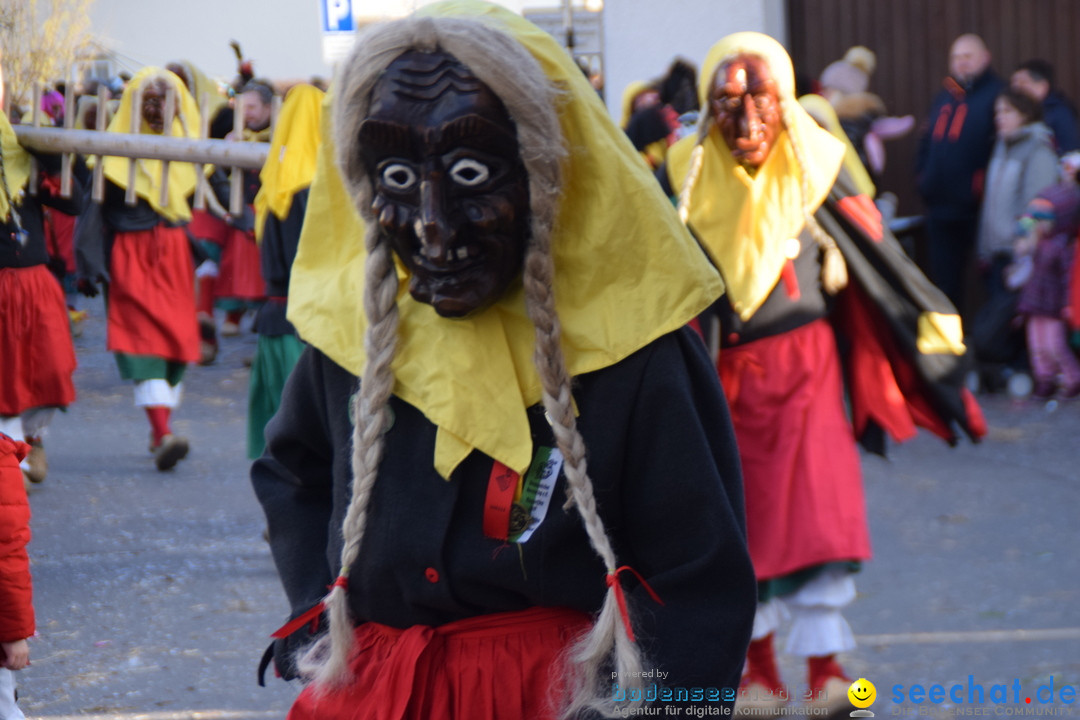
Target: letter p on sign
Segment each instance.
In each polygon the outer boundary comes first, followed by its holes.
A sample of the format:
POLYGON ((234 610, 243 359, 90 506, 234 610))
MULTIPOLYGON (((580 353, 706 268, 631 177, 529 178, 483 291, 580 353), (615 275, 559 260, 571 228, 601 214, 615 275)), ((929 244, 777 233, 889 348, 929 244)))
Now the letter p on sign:
POLYGON ((351 6, 351 0, 324 0, 325 6, 325 30, 328 32, 351 32, 355 30, 353 22, 351 6))

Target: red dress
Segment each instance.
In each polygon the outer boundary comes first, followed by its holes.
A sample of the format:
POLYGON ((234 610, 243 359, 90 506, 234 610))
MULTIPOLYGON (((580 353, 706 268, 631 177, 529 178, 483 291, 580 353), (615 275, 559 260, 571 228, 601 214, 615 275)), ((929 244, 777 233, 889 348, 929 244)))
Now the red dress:
POLYGON ((364 623, 355 630, 355 655, 349 669, 356 677, 343 688, 319 694, 315 685, 309 685, 296 700, 286 720, 527 720, 555 720, 558 716, 558 702, 568 696, 562 680, 565 674, 559 662, 567 645, 592 626, 588 617, 577 611, 552 608, 535 608, 523 611, 482 615, 435 627, 415 626, 403 630, 376 623, 364 623))
POLYGON ((218 278, 215 288, 215 296, 222 298, 248 300, 259 300, 265 298, 265 285, 261 270, 261 254, 252 232, 229 227, 222 253, 218 278))
POLYGON ((778 578, 804 568, 829 562, 869 559, 871 552, 859 458, 853 431, 844 408, 840 363, 833 331, 826 320, 816 320, 797 329, 721 350, 718 368, 730 408, 743 468, 749 550, 759 581, 778 578))
POLYGON ((191 220, 188 224, 188 230, 194 238, 212 242, 219 246, 224 246, 229 230, 228 224, 207 210, 193 210, 191 220))
POLYGON ((108 333, 107 346, 110 351, 136 355, 147 355, 183 363, 197 362, 200 357, 199 333, 196 318, 194 290, 194 270, 188 238, 183 227, 170 227, 159 224, 150 230, 116 232, 110 258, 110 277, 108 304, 108 333))
POLYGON ((3 380, 0 384, 0 416, 16 416, 29 409, 40 407, 65 407, 75 401, 75 390, 72 378, 76 363, 64 294, 58 282, 45 265, 41 264, 28 267, 0 268, 0 366, 3 370, 3 380))

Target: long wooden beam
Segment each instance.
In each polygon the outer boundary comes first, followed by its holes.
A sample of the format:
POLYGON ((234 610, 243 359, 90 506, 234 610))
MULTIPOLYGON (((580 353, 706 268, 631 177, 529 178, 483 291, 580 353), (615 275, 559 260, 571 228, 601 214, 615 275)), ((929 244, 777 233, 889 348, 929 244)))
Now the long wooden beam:
POLYGON ((49 153, 75 152, 79 154, 153 159, 215 165, 258 170, 264 165, 269 149, 269 143, 208 139, 195 139, 135 134, 115 133, 47 127, 33 127, 26 125, 14 125, 13 129, 21 145, 30 150, 49 153))

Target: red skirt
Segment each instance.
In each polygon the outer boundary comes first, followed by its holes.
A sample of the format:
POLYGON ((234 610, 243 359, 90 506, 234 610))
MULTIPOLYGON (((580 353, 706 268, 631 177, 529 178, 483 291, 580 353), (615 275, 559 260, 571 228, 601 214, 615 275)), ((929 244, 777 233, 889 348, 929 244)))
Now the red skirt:
POLYGON ((223 246, 230 231, 229 225, 224 221, 206 210, 196 210, 192 209, 192 218, 189 222, 187 228, 191 235, 198 240, 210 241, 218 245, 223 246))
POLYGON ((536 608, 528 610, 479 616, 435 627, 417 625, 404 630, 367 622, 355 630, 356 653, 350 667, 356 679, 344 688, 319 695, 314 684, 305 688, 292 707, 287 720, 555 720, 559 703, 565 698, 564 673, 559 664, 566 646, 590 628, 591 620, 582 613, 566 609, 536 608))
POLYGON ((75 401, 75 390, 72 378, 76 362, 64 294, 57 280, 43 264, 25 268, 0 268, 0 368, 3 372, 3 380, 0 384, 0 416, 16 416, 29 409, 40 407, 65 407, 75 401))
POLYGON ((792 331, 721 351, 718 369, 731 411, 744 477, 748 544, 757 577, 762 580, 777 578, 803 568, 834 561, 869 559, 871 554, 859 457, 851 425, 845 410, 839 358, 832 329, 825 320, 818 320, 792 331))
POLYGON ((110 259, 110 280, 108 295, 108 335, 107 346, 110 351, 136 355, 148 355, 176 362, 191 363, 200 360, 200 345, 194 295, 194 272, 190 244, 183 228, 160 225, 150 230, 116 233, 110 259))
POLYGON ((261 262, 260 251, 252 233, 230 228, 222 253, 218 277, 214 291, 216 297, 229 299, 256 300, 265 298, 265 285, 261 272, 261 262))
POLYGON ((73 236, 76 217, 66 214, 54 209, 49 208, 46 215, 48 229, 46 233, 47 250, 49 255, 63 260, 66 274, 74 274, 76 270, 73 243, 73 236))

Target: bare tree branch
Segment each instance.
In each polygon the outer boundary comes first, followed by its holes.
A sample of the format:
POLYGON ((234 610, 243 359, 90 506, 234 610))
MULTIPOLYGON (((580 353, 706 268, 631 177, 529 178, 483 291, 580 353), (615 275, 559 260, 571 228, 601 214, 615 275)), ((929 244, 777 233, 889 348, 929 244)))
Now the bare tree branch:
POLYGON ((89 12, 94 0, 0 0, 0 46, 3 50, 2 60, 8 96, 13 104, 25 106, 35 82, 48 83, 64 78, 79 56, 91 41, 89 12))

